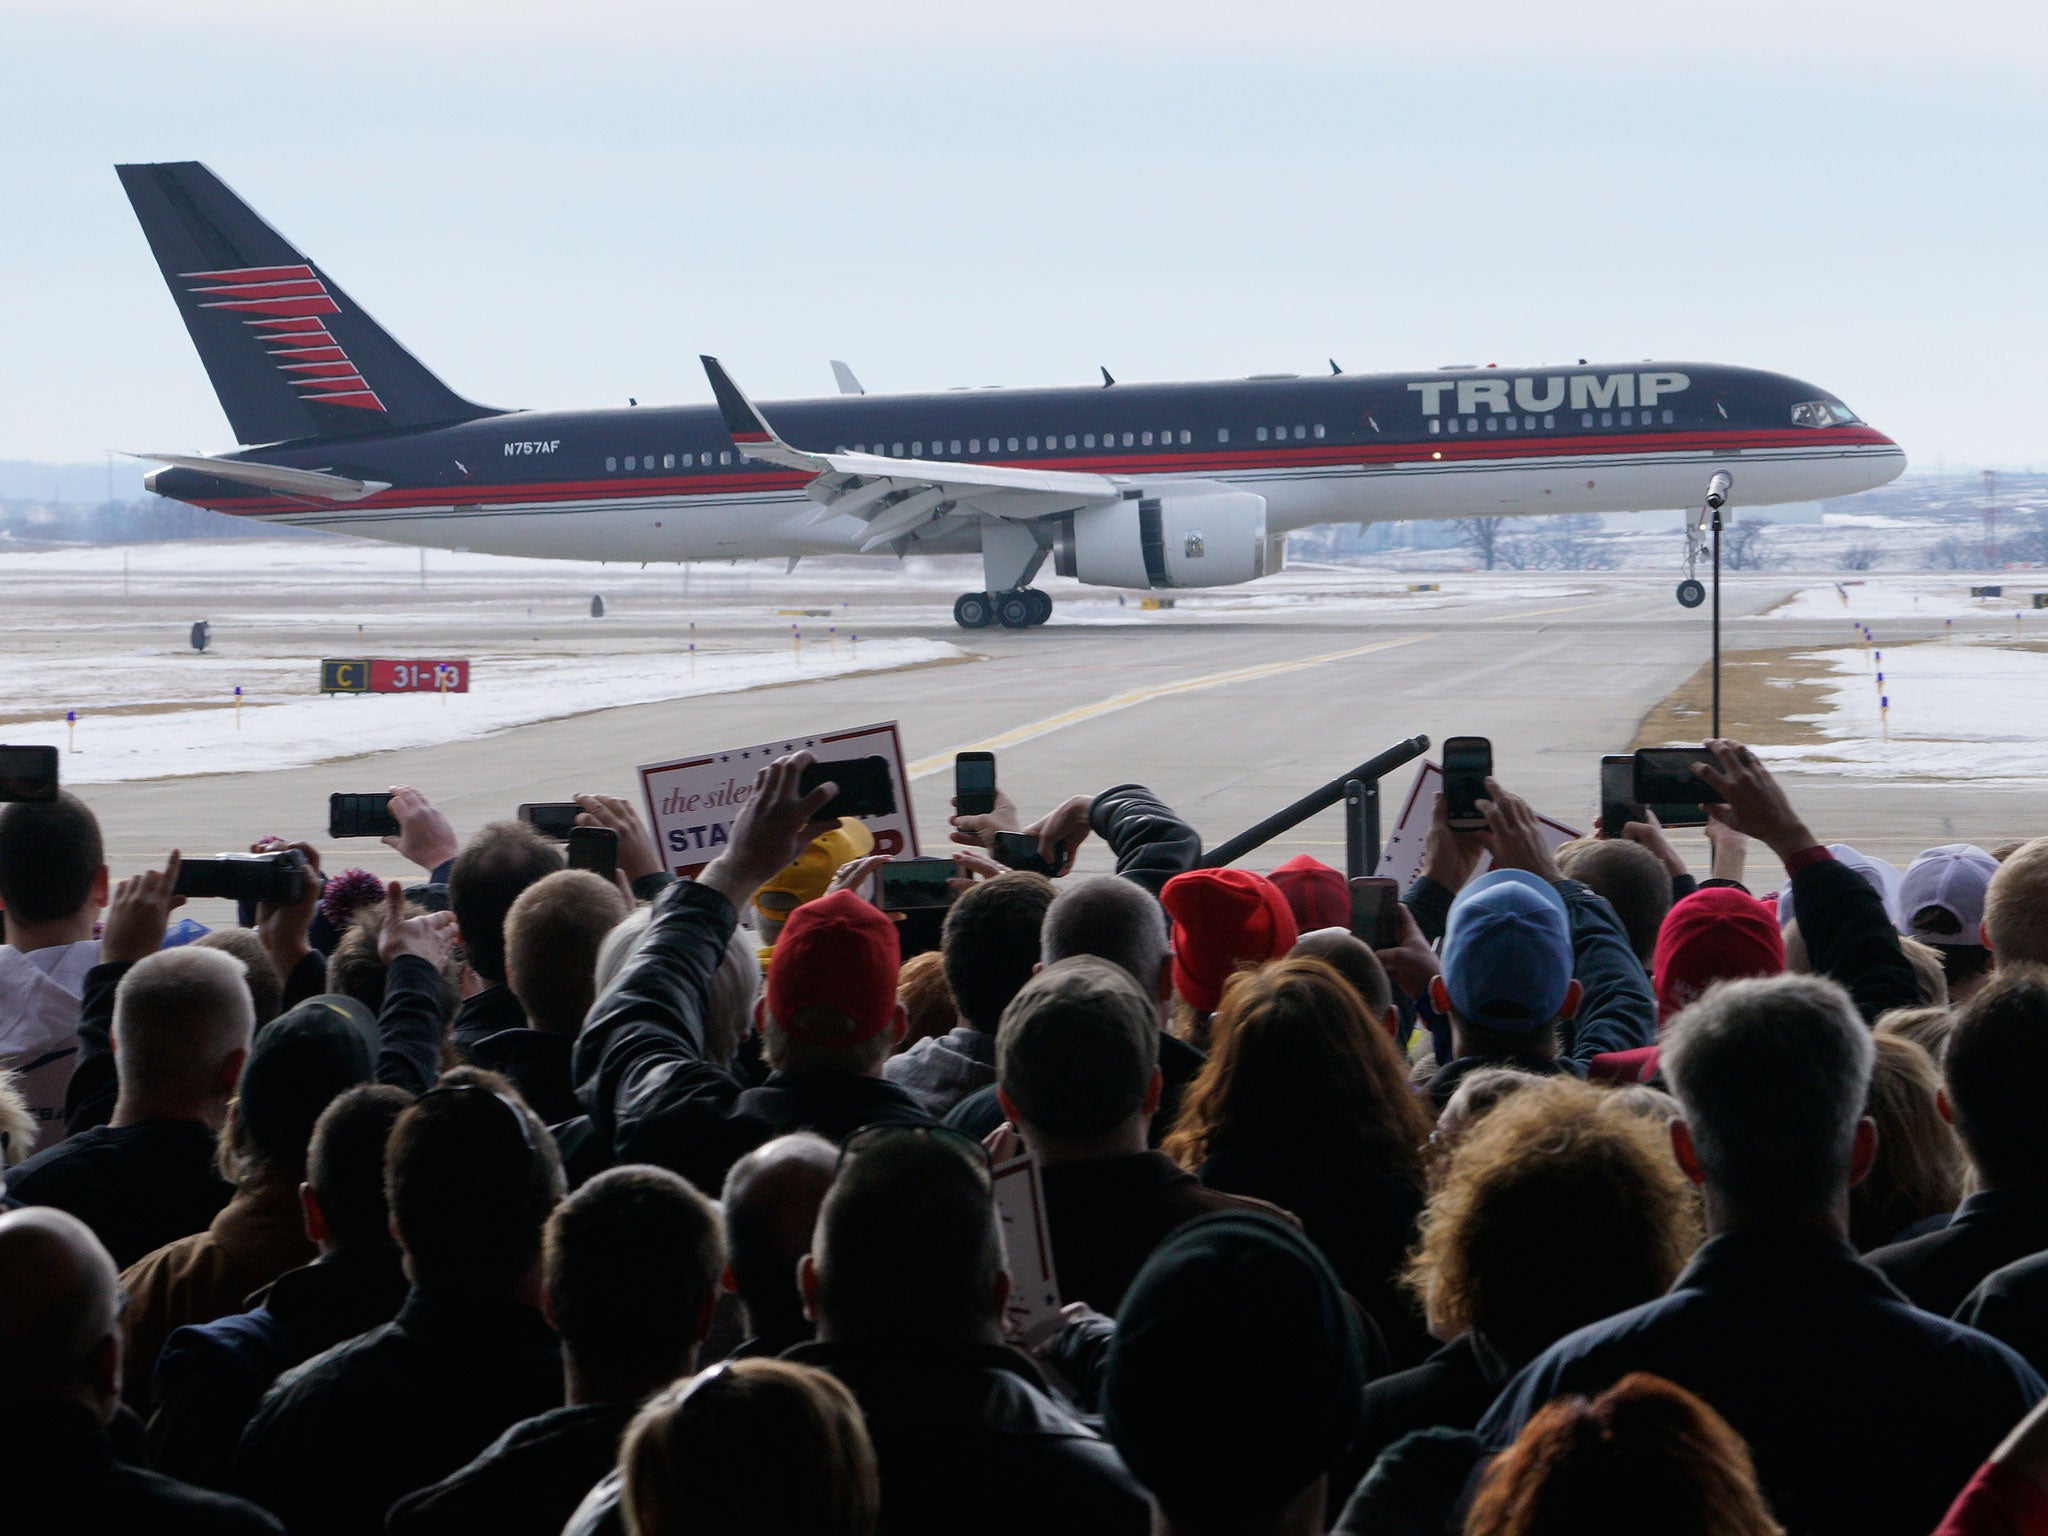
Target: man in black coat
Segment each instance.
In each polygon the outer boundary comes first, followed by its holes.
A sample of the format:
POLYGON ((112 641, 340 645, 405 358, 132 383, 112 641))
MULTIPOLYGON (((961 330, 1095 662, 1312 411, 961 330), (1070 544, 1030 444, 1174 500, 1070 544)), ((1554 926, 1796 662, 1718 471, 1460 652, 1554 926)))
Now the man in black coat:
POLYGON ((879 1465, 882 1495, 881 1536, 950 1536, 966 1528, 990 1536, 1036 1536, 1060 1530, 1135 1536, 1149 1529, 1149 1502, 1115 1451, 1054 1398, 1033 1362, 1002 1342, 1009 1287, 986 1156, 978 1145, 950 1131, 877 1126, 851 1142, 821 1212, 814 1246, 799 1266, 800 1282, 819 1337, 783 1355, 838 1375, 860 1402, 879 1465))
POLYGON ((693 1369, 698 1346, 708 1331, 724 1257, 718 1209, 675 1174, 651 1166, 618 1167, 600 1173, 555 1209, 548 1222, 543 1256, 545 1307, 562 1340, 565 1405, 513 1425, 478 1457, 444 1479, 397 1502, 387 1520, 388 1536, 458 1536, 487 1531, 500 1536, 557 1536, 583 1499, 616 1463, 620 1438, 645 1398, 693 1369))
POLYGON ((0 1482, 4 1482, 6 1528, 46 1536, 100 1536, 112 1532, 147 1532, 163 1536, 281 1536, 278 1523, 252 1505, 120 1462, 107 1431, 119 1405, 123 1340, 117 1272, 104 1248, 79 1220, 55 1209, 29 1209, 0 1215, 0 1432, 0 1482))
POLYGON ((120 882, 108 911, 101 943, 103 962, 88 972, 81 1004, 80 1054, 67 1093, 67 1125, 73 1134, 8 1172, 5 1193, 12 1204, 57 1206, 84 1220, 122 1268, 165 1244, 205 1229, 233 1193, 214 1168, 215 1137, 237 1088, 253 1032, 253 1007, 241 963, 220 950, 186 948, 160 951, 170 911, 183 900, 174 894, 181 859, 174 851, 164 868, 120 882))
POLYGON ((1949 1223, 1935 1231, 1873 1251, 1867 1259, 1916 1304, 1937 1315, 1952 1316, 1972 1290, 1992 1272, 2048 1248, 2048 1118, 2041 1110, 2048 1101, 2048 972, 2028 965, 2000 972, 1956 1012, 1943 1063, 1944 1085, 1956 1128, 1975 1169, 1976 1191, 1964 1200, 1949 1223))
POLYGON ((409 1290, 398 1248, 391 1242, 383 1176, 384 1148, 393 1125, 412 1097, 393 1085, 352 1088, 325 1108, 314 1128, 301 1198, 307 1234, 321 1251, 315 1262, 285 1273, 257 1296, 251 1310, 173 1331, 158 1357, 152 1387, 148 1437, 150 1462, 158 1469, 206 1487, 225 1487, 239 1437, 262 1398, 282 1372, 328 1349, 393 1320, 409 1290))
MULTIPOLYGON (((1856 1255, 1847 1240, 1849 1187, 1868 1170, 1876 1150, 1875 1126, 1863 1114, 1874 1055, 1869 1033, 1842 987, 1818 977, 1782 976, 1728 983, 1688 1009, 1665 1036, 1662 1067, 1683 1110, 1671 1134, 1681 1168, 1704 1188, 1709 1239, 1666 1296, 1565 1337, 1514 1378, 1479 1427, 1480 1438, 1495 1450, 1508 1446, 1543 1404, 1566 1394, 1596 1394, 1636 1370, 1661 1376, 1703 1397, 1749 1443, 1763 1492, 1786 1529, 1813 1536, 1925 1536, 1990 1451, 2048 1389, 2023 1359, 1989 1337, 1920 1312, 1856 1255)), ((1736 783, 1729 802, 1740 810, 1746 784, 1736 783)))
POLYGON ((552 1139, 502 1080, 475 1068, 460 1068, 405 1111, 393 1128, 386 1152, 390 1217, 414 1285, 394 1321, 316 1356, 280 1377, 245 1430, 231 1473, 234 1486, 282 1517, 295 1536, 379 1536, 392 1503, 461 1467, 511 1425, 562 1403, 562 1381, 557 1337, 531 1299, 537 1294, 542 1227, 563 1192, 562 1172, 552 1139))
POLYGON ((809 1129, 837 1142, 872 1122, 931 1124, 914 1098, 882 1077, 883 1065, 907 1028, 907 1015, 895 996, 900 957, 894 926, 881 912, 846 889, 798 906, 778 938, 756 1013, 770 1075, 753 1088, 706 1052, 704 1026, 711 982, 742 908, 756 890, 833 824, 824 814, 837 788, 828 784, 802 796, 797 782, 811 755, 799 752, 764 769, 723 853, 693 881, 677 881, 657 897, 646 935, 592 1008, 572 1057, 579 1096, 618 1162, 650 1162, 679 1171, 699 1188, 717 1188, 736 1159, 778 1135, 809 1129))

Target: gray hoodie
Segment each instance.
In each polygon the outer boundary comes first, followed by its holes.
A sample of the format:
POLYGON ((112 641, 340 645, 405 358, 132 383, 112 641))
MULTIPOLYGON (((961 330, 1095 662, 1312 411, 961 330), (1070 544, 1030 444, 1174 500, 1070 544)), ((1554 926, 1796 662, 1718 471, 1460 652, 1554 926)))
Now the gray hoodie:
POLYGON ((12 1069, 40 1130, 37 1148, 46 1148, 61 1140, 65 1091, 77 1057, 80 998, 86 973, 100 961, 99 941, 90 939, 71 944, 48 946, 24 953, 9 945, 0 945, 0 1068, 12 1069))

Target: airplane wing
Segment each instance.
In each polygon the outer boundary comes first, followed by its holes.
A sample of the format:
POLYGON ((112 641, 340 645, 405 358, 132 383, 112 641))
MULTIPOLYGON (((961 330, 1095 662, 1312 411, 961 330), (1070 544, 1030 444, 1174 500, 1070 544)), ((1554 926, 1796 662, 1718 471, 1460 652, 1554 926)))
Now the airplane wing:
POLYGON ((798 449, 779 438, 714 357, 704 356, 702 360, 735 447, 756 459, 813 474, 806 493, 821 504, 813 523, 837 516, 855 516, 870 526, 860 550, 865 554, 911 536, 929 524, 950 517, 981 517, 1025 522, 1119 500, 1124 494, 1120 481, 1099 474, 898 458, 862 453, 821 453, 798 449))
POLYGON ((354 501, 390 488, 390 482, 356 479, 325 472, 207 456, 158 453, 129 453, 124 456, 157 462, 288 495, 312 497, 333 501, 354 501))

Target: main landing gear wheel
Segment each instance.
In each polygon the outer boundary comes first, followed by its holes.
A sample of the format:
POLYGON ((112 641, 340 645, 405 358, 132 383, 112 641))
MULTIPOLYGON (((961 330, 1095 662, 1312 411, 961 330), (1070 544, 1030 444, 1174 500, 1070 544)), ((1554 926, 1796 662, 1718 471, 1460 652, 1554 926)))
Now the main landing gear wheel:
POLYGON ((964 628, 973 629, 988 627, 996 618, 995 601, 991 594, 983 592, 965 593, 957 598, 954 607, 954 617, 957 624, 964 628))
POLYGON ((1019 630, 1029 627, 1038 622, 1038 606, 1029 590, 1015 590, 1001 594, 997 598, 997 616, 1004 628, 1019 630))
POLYGON ((1687 609, 1697 608, 1705 602, 1707 594, 1704 584, 1697 579, 1689 578, 1680 583, 1676 590, 1677 601, 1687 609))
POLYGON ((1029 622, 1034 626, 1043 625, 1049 618, 1053 610, 1053 601, 1049 595, 1037 588, 1027 588, 1024 593, 1032 605, 1032 616, 1029 622))

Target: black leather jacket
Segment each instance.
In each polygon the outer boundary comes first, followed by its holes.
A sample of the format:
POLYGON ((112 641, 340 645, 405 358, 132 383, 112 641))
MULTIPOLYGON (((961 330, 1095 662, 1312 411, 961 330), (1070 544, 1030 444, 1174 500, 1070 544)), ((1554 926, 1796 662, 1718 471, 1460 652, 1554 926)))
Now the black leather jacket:
POLYGON ((731 1163, 769 1138, 808 1129, 839 1141, 870 1122, 933 1124, 911 1095, 885 1080, 838 1072, 772 1073, 760 1086, 748 1087, 730 1068, 705 1057, 703 1019, 710 982, 736 924, 734 909, 721 893, 689 880, 673 884, 656 899, 646 939, 593 1007, 576 1042, 571 1063, 577 1091, 595 1130, 620 1162, 651 1162, 679 1171, 703 1189, 718 1190, 731 1163))

